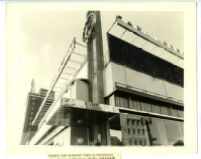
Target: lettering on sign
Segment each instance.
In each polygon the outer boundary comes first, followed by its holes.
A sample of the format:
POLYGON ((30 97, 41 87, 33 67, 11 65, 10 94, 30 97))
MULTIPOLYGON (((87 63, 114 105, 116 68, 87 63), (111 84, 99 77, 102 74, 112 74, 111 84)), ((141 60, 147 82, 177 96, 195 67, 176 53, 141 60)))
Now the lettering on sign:
POLYGON ((86 108, 96 110, 101 110, 99 106, 99 104, 87 102, 85 102, 86 106, 86 108))
POLYGON ((118 113, 119 111, 117 107, 110 105, 101 104, 89 102, 84 101, 80 100, 73 99, 63 98, 62 98, 61 103, 61 105, 66 106, 81 108, 93 110, 102 111, 109 112, 118 113))

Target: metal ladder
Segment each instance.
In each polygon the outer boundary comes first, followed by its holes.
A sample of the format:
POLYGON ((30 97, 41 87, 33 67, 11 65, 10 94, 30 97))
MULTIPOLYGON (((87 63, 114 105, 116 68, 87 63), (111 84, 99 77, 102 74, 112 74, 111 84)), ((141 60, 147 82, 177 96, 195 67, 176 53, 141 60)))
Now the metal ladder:
POLYGON ((54 78, 46 95, 42 102, 36 115, 32 123, 34 125, 39 125, 39 129, 44 123, 46 123, 52 114, 48 114, 53 111, 54 112, 55 107, 60 98, 62 97, 69 87, 74 79, 81 69, 86 62, 87 60, 87 47, 84 45, 80 43, 76 42, 76 38, 73 38, 73 40, 59 68, 57 73, 54 78), (55 92, 55 95, 53 103, 49 103, 49 96, 51 92, 55 92))

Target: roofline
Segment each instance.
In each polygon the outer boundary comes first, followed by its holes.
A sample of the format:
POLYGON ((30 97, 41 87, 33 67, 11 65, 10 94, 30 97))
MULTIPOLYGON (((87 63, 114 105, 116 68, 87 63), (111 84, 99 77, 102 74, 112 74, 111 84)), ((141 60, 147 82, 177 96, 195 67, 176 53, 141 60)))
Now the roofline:
POLYGON ((184 58, 182 54, 179 54, 179 52, 175 51, 173 48, 169 47, 163 43, 155 39, 141 31, 141 29, 138 25, 137 28, 133 27, 133 26, 126 23, 120 18, 118 17, 116 17, 117 25, 118 25, 131 32, 150 42, 155 45, 159 47, 164 49, 170 53, 176 56, 181 59, 185 59, 184 58))

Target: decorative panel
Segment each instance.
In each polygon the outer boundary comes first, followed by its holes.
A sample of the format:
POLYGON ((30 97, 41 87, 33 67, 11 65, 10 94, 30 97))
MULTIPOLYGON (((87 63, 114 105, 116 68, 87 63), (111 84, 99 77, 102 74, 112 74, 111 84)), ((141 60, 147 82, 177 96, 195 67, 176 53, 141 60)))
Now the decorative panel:
POLYGON ((124 114, 120 114, 120 121, 121 125, 122 137, 123 145, 138 145, 143 146, 150 145, 149 140, 149 138, 147 128, 147 120, 145 117, 137 116, 139 115, 124 114))

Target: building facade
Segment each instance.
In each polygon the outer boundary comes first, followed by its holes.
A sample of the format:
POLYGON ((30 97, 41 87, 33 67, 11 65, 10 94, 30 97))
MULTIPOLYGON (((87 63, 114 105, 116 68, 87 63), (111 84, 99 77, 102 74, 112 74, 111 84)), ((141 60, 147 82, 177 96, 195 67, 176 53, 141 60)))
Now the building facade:
MULTIPOLYGON (((141 27, 124 22, 121 16, 117 16, 112 26, 106 33, 102 31, 101 17, 99 11, 89 11, 86 16, 86 21, 83 33, 83 40, 85 44, 79 43, 74 39, 56 74, 46 95, 36 106, 37 111, 31 119, 29 113, 27 113, 25 121, 29 122, 31 127, 34 127, 34 135, 22 144, 45 145, 58 145, 62 146, 69 145, 107 145, 126 146, 130 145, 135 146, 174 145, 184 145, 184 105, 183 101, 184 77, 184 70, 182 66, 174 62, 175 60, 183 62, 183 53, 178 49, 174 49, 172 45, 169 45, 165 42, 161 42, 145 33, 141 27), (51 104, 47 105, 48 98, 51 92, 55 92, 55 97, 51 104), (113 31, 119 27, 124 30, 122 33, 113 31), (103 40, 107 38, 107 45, 104 49, 103 40), (171 57, 167 59, 164 55, 171 57)), ((31 111, 29 110, 27 105, 27 112, 31 111)))
MULTIPOLYGON (((36 93, 35 91, 34 80, 32 80, 32 85, 31 90, 28 94, 26 104, 26 110, 24 124, 22 135, 21 144, 23 145, 28 144, 31 139, 37 131, 38 130, 38 126, 36 125, 32 125, 32 122, 42 102, 48 91, 49 90, 41 88, 39 92, 40 93, 36 93)), ((46 102, 47 105, 51 105, 54 100, 54 93, 53 91, 46 102)))

